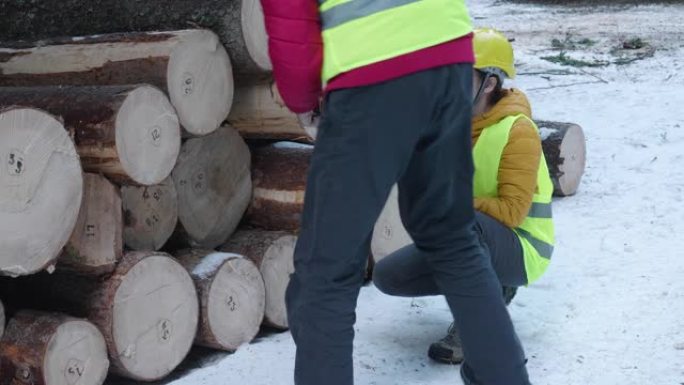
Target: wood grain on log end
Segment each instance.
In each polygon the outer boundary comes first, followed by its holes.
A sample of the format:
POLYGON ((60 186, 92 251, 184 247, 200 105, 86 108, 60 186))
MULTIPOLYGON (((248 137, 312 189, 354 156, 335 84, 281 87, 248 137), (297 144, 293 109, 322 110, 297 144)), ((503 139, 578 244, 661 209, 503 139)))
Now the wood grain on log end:
POLYGON ((230 127, 225 126, 211 134, 203 137, 190 139, 184 145, 173 173, 173 177, 178 196, 179 221, 188 237, 189 244, 194 247, 213 248, 225 242, 237 227, 251 199, 252 191, 252 183, 250 173, 250 156, 249 149, 237 132, 230 127))
POLYGON ((264 324, 280 329, 288 329, 288 322, 285 301, 285 294, 291 275, 294 271, 294 264, 293 259, 295 246, 297 238, 293 235, 285 232, 273 232, 257 230, 238 231, 226 244, 221 247, 222 251, 246 256, 256 263, 259 268, 265 284, 266 298, 264 324))
POLYGON ((78 216, 83 193, 83 177, 80 162, 73 143, 63 125, 49 114, 31 108, 12 108, 0 112, 0 235, 0 274, 15 276, 30 274, 39 271, 52 264, 70 237, 78 216))
POLYGON ((43 313, 31 311, 21 311, 16 314, 9 323, 5 334, 0 345, 0 360, 4 379, 14 378, 15 382, 3 381, 3 383, 22 384, 66 385, 102 385, 106 377, 109 365, 105 342, 99 330, 90 322, 54 313, 43 313))
POLYGON ((124 227, 123 234, 125 245, 134 250, 157 250, 161 249, 174 232, 178 219, 177 194, 172 178, 168 177, 161 184, 150 186, 123 186, 121 190, 124 214, 124 227))
POLYGON ((237 350, 239 346, 252 340, 258 332, 264 316, 265 302, 265 288, 261 273, 252 261, 237 254, 226 253, 203 250, 186 250, 177 254, 178 261, 185 266, 191 274, 197 287, 200 300, 200 324, 195 344, 229 351, 237 350))

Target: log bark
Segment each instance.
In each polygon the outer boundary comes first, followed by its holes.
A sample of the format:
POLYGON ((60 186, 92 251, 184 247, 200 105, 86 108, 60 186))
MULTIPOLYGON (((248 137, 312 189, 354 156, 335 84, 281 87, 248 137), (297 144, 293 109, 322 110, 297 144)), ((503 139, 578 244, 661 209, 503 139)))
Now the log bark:
POLYGON ((156 252, 130 252, 124 256, 111 276, 99 279, 69 274, 59 271, 52 275, 41 274, 17 282, 13 291, 25 297, 21 301, 42 310, 60 310, 87 319, 97 326, 104 336, 111 364, 111 371, 121 376, 140 381, 156 381, 168 375, 185 358, 191 347, 197 331, 198 315, 198 304, 197 295, 192 279, 184 268, 168 254, 156 252))
POLYGON ((258 269, 252 261, 239 255, 205 250, 186 250, 177 254, 178 261, 190 272, 198 291, 200 306, 200 322, 195 343, 202 346, 234 352, 241 345, 249 342, 257 335, 264 316, 265 300, 264 282, 258 269))
POLYGON ((550 175, 554 185, 554 195, 562 197, 567 196, 574 195, 578 188, 585 169, 586 155, 586 141, 582 128, 578 125, 571 123, 567 123, 544 121, 537 122, 543 140, 542 143, 543 150, 549 170, 550 175))
POLYGON ((80 274, 98 275, 112 272, 123 254, 122 219, 122 204, 119 189, 101 175, 93 174, 84 174, 84 196, 76 225, 68 243, 58 261, 60 268, 65 268, 80 274))
POLYGON ((302 118, 288 110, 285 106, 279 103, 276 96, 277 91, 274 83, 259 83, 261 84, 239 86, 236 90, 234 104, 227 121, 244 137, 250 139, 289 140, 310 143, 314 141, 316 128, 304 122, 302 118))
POLYGON ((35 109, 13 108, 0 111, 0 206, 0 275, 18 276, 34 273, 52 265, 71 235, 77 219, 83 192, 83 177, 80 162, 73 143, 61 123, 49 114, 35 109))
POLYGON ((269 326, 283 330, 288 328, 288 322, 285 301, 285 292, 290 278, 290 274, 294 272, 293 256, 296 239, 294 235, 284 232, 273 232, 254 230, 247 230, 236 233, 226 244, 221 247, 222 251, 246 256, 258 266, 264 281, 266 298, 264 323, 269 326))
POLYGON ((246 220, 249 225, 273 231, 299 231, 301 216, 303 208, 308 168, 313 150, 313 146, 295 143, 283 142, 267 146, 252 149, 252 178, 254 190, 251 204, 247 212, 246 220))
POLYGON ((104 383, 109 365, 105 342, 99 330, 90 322, 55 313, 43 313, 31 311, 21 311, 16 314, 9 323, 6 333, 0 343, 0 384, 5 385, 33 384, 40 385, 100 385, 104 383))
POLYGON ((173 180, 169 177, 160 184, 152 186, 122 186, 121 191, 124 213, 124 227, 123 232, 125 245, 134 250, 160 250, 171 236, 178 222, 178 215, 177 194, 173 180))
POLYGON ((159 90, 151 86, 68 87, 0 88, 0 107, 15 105, 40 108, 60 117, 64 120, 66 127, 72 134, 85 171, 104 174, 115 181, 148 185, 159 183, 171 173, 180 149, 180 132, 177 117, 166 96, 159 90))
POLYGON ((33 1, 0 3, 0 13, 13 23, 3 23, 0 27, 0 40, 33 40, 68 35, 75 36, 118 32, 141 31, 157 31, 200 27, 216 32, 227 49, 238 73, 251 76, 259 76, 272 70, 268 54, 267 40, 260 0, 197 0, 193 1, 177 0, 155 0, 142 2, 135 0, 122 0, 115 3, 103 0, 66 0, 58 3, 33 1))
POLYGON ((184 243, 193 247, 213 248, 225 242, 237 227, 251 199, 252 185, 250 174, 250 155, 248 147, 234 129, 224 126, 214 133, 204 137, 191 139, 184 143, 178 162, 173 172, 173 177, 178 196, 179 223, 182 228, 174 236, 177 240, 183 238, 184 243))
POLYGON ((204 30, 177 31, 146 33, 130 33, 55 39, 31 43, 15 49, 10 48, 0 49, 0 86, 24 86, 97 85, 101 86, 137 84, 148 83, 167 92, 183 127, 192 135, 203 135, 215 131, 229 113, 233 97, 233 80, 231 63, 225 50, 214 33, 204 30))

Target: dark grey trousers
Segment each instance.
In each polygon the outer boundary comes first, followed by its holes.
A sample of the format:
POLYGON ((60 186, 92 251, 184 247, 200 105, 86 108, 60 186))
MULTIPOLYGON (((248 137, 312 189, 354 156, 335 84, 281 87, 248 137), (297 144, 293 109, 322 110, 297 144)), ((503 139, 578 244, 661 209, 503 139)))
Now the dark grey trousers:
POLYGON ((353 366, 352 357, 356 302, 362 284, 372 230, 393 185, 399 183, 401 214, 420 254, 432 269, 435 282, 446 298, 461 334, 465 357, 478 382, 487 385, 529 385, 523 352, 502 299, 500 285, 486 252, 481 248, 473 228, 472 182, 473 174, 470 132, 472 85, 472 65, 462 64, 436 68, 375 85, 335 91, 327 95, 323 111, 323 117, 309 171, 301 230, 295 252, 295 268, 286 295, 289 323, 296 346, 295 381, 296 385, 353 385, 353 366))
MULTIPOLYGON (((440 289, 435 280, 432 269, 415 245, 411 244, 385 257, 375 265, 373 272, 373 281, 376 287, 383 293, 396 296, 411 297, 435 295, 441 294, 440 289)), ((502 286, 517 287, 527 284, 527 279, 524 264, 523 249, 517 236, 511 229, 486 214, 476 212, 475 229, 480 239, 482 245, 489 253, 492 265, 502 286)))

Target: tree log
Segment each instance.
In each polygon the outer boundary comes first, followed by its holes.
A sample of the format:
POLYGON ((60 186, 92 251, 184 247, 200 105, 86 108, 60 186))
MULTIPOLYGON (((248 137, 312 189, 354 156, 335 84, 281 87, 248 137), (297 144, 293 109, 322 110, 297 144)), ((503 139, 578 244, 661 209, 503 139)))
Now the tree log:
POLYGON ((104 338, 98 329, 90 322, 55 313, 43 313, 31 311, 20 311, 9 322, 5 335, 0 343, 0 384, 5 385, 31 384, 42 385, 99 385, 104 383, 109 365, 104 338))
POLYGON ((304 199, 308 168, 314 146, 296 143, 282 142, 267 146, 253 149, 252 166, 252 174, 254 190, 251 204, 247 212, 246 221, 250 225, 272 231, 299 231, 304 199))
POLYGON ((37 272, 52 264, 68 241, 77 220, 83 192, 83 177, 80 162, 73 144, 62 124, 50 115, 39 110, 23 108, 11 108, 0 112, 0 208, 0 275, 20 276, 37 272))
POLYGON ((122 204, 118 188, 101 175, 93 174, 84 174, 84 196, 76 225, 70 239, 58 261, 59 266, 81 274, 90 274, 97 275, 112 272, 123 253, 122 228, 122 204))
POLYGON ((264 324, 280 329, 288 329, 288 323, 285 300, 285 292, 290 279, 290 274, 294 272, 293 256, 296 239, 294 235, 284 232, 273 232, 253 230, 237 232, 226 244, 221 247, 222 251, 247 256, 258 266, 264 280, 266 299, 264 324))
POLYGON ((159 183, 171 173, 180 149, 180 132, 177 117, 166 96, 159 90, 151 86, 68 87, 0 88, 0 104, 6 106, 17 105, 40 108, 63 118, 66 127, 73 135, 83 167, 86 171, 101 173, 116 181, 148 185, 159 183))
POLYGON ((315 137, 315 127, 305 123, 298 115, 293 113, 277 101, 275 94, 277 91, 274 83, 262 83, 254 85, 241 85, 236 90, 234 104, 228 119, 229 123, 244 137, 250 139, 290 140, 311 143, 315 137))
POLYGON ((0 24, 0 40, 33 40, 68 35, 72 36, 135 31, 158 31, 201 27, 214 31, 219 35, 222 42, 228 49, 230 56, 238 73, 253 76, 261 75, 271 71, 263 13, 260 0, 196 0, 192 1, 178 0, 153 0, 149 1, 123 0, 114 3, 103 0, 66 0, 58 3, 33 1, 0 3, 0 13, 13 22, 0 24))
POLYGON ((157 250, 161 249, 173 233, 178 221, 177 193, 172 178, 168 177, 161 184, 152 186, 123 186, 121 190, 124 213, 124 228, 123 232, 125 245, 134 250, 157 250))
POLYGON ((214 33, 204 30, 185 30, 181 31, 146 33, 126 33, 109 35, 56 39, 27 44, 26 48, 10 49, 0 49, 0 86, 24 86, 97 85, 101 86, 137 84, 148 83, 167 92, 183 126, 190 134, 203 135, 214 131, 228 115, 233 97, 233 81, 231 64, 227 54, 214 33))
POLYGON ((197 330, 198 318, 198 298, 192 279, 187 272, 177 261, 167 254, 156 252, 130 252, 123 257, 112 275, 104 279, 68 274, 59 270, 54 275, 40 274, 17 282, 14 291, 24 296, 21 301, 37 308, 48 310, 61 310, 89 320, 99 328, 105 338, 113 373, 140 381, 156 381, 166 376, 185 358, 191 347, 197 330))
POLYGON ((178 196, 179 222, 183 229, 177 233, 177 237, 184 237, 190 246, 211 249, 225 242, 237 227, 249 203, 252 193, 252 183, 250 173, 250 156, 249 149, 237 132, 228 126, 224 126, 214 133, 204 137, 191 139, 184 143, 177 165, 173 172, 173 177, 178 196))
POLYGON ((574 195, 578 188, 585 169, 586 153, 586 148, 585 137, 582 128, 578 125, 571 123, 565 123, 545 121, 536 121, 538 126, 543 140, 542 145, 545 157, 554 186, 554 195, 562 197, 567 196, 574 195))
POLYGON ((375 264, 391 253, 413 242, 410 236, 402 224, 399 208, 398 199, 398 189, 395 184, 384 207, 375 225, 371 242, 371 253, 375 264))
POLYGON ((190 272, 198 291, 200 306, 200 322, 195 343, 202 346, 229 351, 235 351, 243 344, 251 341, 257 334, 264 316, 265 300, 264 282, 258 269, 252 261, 239 255, 205 250, 186 250, 177 254, 177 259, 190 272))

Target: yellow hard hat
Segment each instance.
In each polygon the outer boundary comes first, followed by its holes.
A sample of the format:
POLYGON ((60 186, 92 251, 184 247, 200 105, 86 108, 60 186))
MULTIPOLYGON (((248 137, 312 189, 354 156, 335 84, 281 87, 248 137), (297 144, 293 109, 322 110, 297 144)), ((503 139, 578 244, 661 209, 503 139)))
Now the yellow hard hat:
POLYGON ((507 77, 513 79, 516 75, 514 60, 513 48, 507 37, 500 32, 490 28, 481 28, 474 31, 473 43, 475 55, 475 63, 474 68, 487 72, 492 72, 496 73, 501 72, 507 77))

